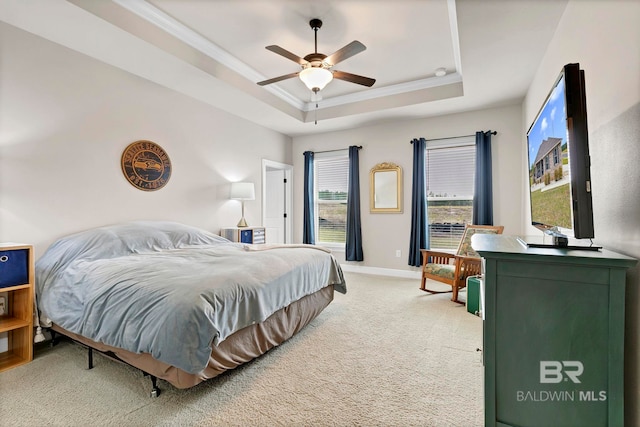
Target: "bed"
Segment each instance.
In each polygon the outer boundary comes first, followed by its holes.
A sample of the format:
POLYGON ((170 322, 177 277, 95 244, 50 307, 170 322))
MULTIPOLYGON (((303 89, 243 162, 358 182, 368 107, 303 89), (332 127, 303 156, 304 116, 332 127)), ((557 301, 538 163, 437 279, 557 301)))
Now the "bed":
POLYGON ((91 229, 61 238, 49 247, 36 263, 36 297, 41 325, 71 338, 90 348, 113 356, 149 374, 153 381, 152 396, 158 394, 156 378, 160 378, 179 388, 188 388, 249 361, 287 340, 315 318, 333 299, 335 291, 346 293, 346 285, 340 266, 328 249, 310 245, 249 245, 233 242, 201 229, 173 222, 136 221, 91 229))

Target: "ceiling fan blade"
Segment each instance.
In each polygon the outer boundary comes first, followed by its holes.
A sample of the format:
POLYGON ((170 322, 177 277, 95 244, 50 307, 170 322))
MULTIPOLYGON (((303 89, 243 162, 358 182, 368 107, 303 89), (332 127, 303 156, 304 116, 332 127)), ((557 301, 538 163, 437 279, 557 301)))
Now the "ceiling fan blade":
POLYGON ((342 80, 370 87, 374 84, 376 80, 371 78, 344 72, 340 71, 333 71, 333 78, 342 80))
POLYGON ((297 63, 302 66, 308 64, 308 61, 288 51, 287 50, 276 45, 266 46, 266 49, 271 51, 293 61, 297 63))
POLYGON ((348 44, 334 53, 325 58, 324 62, 332 66, 353 56, 358 53, 363 52, 366 48, 362 43, 356 40, 348 44))
POLYGON ((284 75, 266 80, 257 83, 258 85, 263 86, 274 83, 291 78, 298 76, 299 72, 294 72, 296 73, 292 73, 285 75, 284 75))

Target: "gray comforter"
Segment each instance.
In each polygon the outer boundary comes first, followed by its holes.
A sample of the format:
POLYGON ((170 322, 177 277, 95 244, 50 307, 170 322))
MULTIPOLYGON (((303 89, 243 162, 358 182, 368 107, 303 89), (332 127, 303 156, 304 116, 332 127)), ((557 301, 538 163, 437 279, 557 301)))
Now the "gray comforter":
POLYGON ((232 242, 200 229, 170 222, 135 222, 94 229, 62 238, 51 245, 36 264, 37 301, 44 323, 50 321, 68 330, 96 341, 138 353, 150 353, 154 358, 194 374, 206 367, 212 348, 237 330, 262 321, 281 308, 330 284, 338 291, 345 293, 346 287, 340 267, 330 252, 318 247, 301 245, 258 248, 232 242))

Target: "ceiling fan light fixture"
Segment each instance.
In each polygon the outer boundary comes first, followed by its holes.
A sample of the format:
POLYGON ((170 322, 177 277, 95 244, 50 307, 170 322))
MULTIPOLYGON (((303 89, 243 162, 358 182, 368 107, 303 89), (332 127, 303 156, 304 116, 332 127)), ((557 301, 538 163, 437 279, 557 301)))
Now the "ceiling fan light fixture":
POLYGON ((315 47, 314 52, 307 55, 303 58, 291 52, 276 45, 270 45, 265 48, 296 63, 302 67, 301 71, 280 76, 262 81, 257 82, 258 85, 263 86, 275 83, 298 76, 305 86, 315 94, 320 91, 335 78, 335 79, 370 87, 375 83, 375 79, 370 78, 337 70, 332 70, 335 65, 367 49, 361 42, 355 40, 328 56, 317 51, 317 33, 322 24, 321 19, 312 19, 309 24, 314 31, 314 42, 315 47))
POLYGON ((329 70, 325 68, 317 67, 308 67, 299 72, 299 76, 300 80, 306 85, 309 90, 316 92, 322 90, 328 83, 332 81, 333 77, 333 73, 329 70))

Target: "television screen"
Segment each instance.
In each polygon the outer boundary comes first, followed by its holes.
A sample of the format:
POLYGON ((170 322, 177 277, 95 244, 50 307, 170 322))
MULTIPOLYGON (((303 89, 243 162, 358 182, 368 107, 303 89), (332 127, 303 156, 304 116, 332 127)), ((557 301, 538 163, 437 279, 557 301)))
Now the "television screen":
POLYGON ((594 237, 590 174, 586 104, 584 88, 584 74, 577 64, 569 64, 564 67, 527 134, 530 199, 532 224, 546 233, 561 237, 590 238, 594 237))

